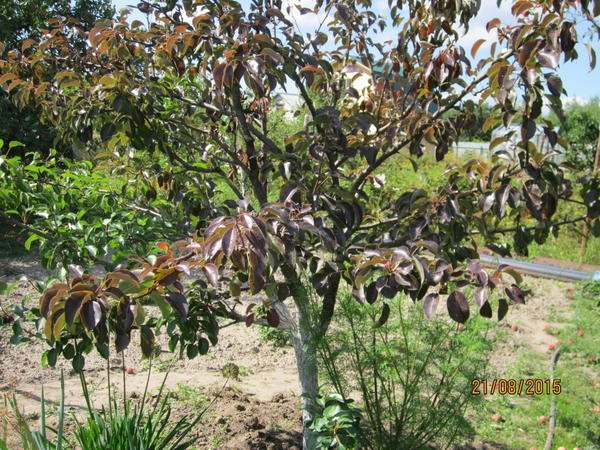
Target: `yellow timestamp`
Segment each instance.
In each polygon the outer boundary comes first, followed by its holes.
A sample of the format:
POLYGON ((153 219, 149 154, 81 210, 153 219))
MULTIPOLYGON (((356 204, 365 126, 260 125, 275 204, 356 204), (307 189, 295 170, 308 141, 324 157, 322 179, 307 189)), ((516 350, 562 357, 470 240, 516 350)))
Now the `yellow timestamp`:
POLYGON ((471 382, 471 395, 492 395, 496 394, 503 395, 526 395, 530 396, 539 395, 548 395, 552 394, 557 395, 561 394, 561 379, 545 379, 534 378, 530 379, 473 379, 471 382))

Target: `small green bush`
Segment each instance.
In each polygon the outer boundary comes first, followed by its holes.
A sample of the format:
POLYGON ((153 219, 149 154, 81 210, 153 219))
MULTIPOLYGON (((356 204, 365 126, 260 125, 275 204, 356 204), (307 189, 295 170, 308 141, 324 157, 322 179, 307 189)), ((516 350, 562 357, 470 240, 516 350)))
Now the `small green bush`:
POLYGON ((334 393, 329 395, 318 397, 311 413, 311 419, 309 425, 309 429, 316 435, 317 449, 325 449, 335 448, 341 450, 349 450, 361 448, 362 431, 361 433, 360 423, 362 416, 360 409, 352 406, 353 400, 349 399, 345 399, 338 394, 334 393))
POLYGON ((465 330, 458 332, 455 325, 441 319, 426 320, 420 305, 407 304, 404 298, 398 298, 390 302, 391 314, 384 326, 377 325, 382 307, 375 305, 361 305, 348 296, 340 300, 340 320, 320 345, 320 356, 329 381, 337 393, 345 399, 351 393, 358 392, 365 421, 363 425, 365 448, 392 450, 423 448, 433 444, 443 448, 473 433, 472 427, 464 416, 468 406, 481 400, 470 394, 471 379, 485 377, 488 353, 492 347, 484 337, 487 323, 476 318, 468 321, 465 330))
MULTIPOLYGON (((0 232, 19 230, 16 241, 22 241, 26 250, 34 249, 38 251, 43 265, 48 268, 66 267, 70 264, 103 264, 111 268, 120 263, 124 263, 131 254, 147 254, 157 241, 181 236, 183 216, 180 210, 168 203, 164 190, 148 187, 139 180, 130 182, 127 176, 114 173, 108 168, 96 166, 88 161, 74 161, 57 156, 54 151, 44 160, 37 153, 27 153, 23 158, 0 153, 0 232)), ((0 249, 15 253, 12 245, 3 244, 0 249)), ((0 138, 0 152, 4 144, 0 138)))

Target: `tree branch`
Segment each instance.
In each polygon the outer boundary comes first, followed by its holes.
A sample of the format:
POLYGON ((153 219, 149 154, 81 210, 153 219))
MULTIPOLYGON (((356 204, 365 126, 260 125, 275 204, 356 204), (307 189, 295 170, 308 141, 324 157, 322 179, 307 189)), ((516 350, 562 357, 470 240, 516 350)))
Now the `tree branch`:
POLYGON ((472 82, 467 88, 450 103, 433 115, 430 121, 420 126, 414 135, 406 138, 387 152, 383 154, 371 165, 365 169, 352 186, 351 192, 355 194, 362 186, 364 182, 372 172, 382 165, 387 159, 396 154, 403 148, 412 142, 413 140, 421 138, 424 130, 430 123, 430 122, 438 119, 457 104, 475 88, 480 83, 487 78, 487 74, 483 74, 472 82))
POLYGON ((250 127, 246 119, 241 100, 241 91, 238 83, 230 88, 233 112, 240 126, 240 132, 246 144, 246 153, 248 157, 249 172, 248 175, 257 199, 261 204, 267 203, 267 193, 265 187, 259 180, 260 170, 256 158, 256 151, 250 127))

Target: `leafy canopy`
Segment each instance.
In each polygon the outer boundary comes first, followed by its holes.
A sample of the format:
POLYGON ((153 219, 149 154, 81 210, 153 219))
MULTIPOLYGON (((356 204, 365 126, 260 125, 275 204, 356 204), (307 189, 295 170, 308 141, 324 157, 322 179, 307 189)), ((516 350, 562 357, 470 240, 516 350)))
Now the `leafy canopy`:
MULTIPOLYGON (((594 29, 600 5, 597 1, 520 0, 513 2, 514 25, 491 19, 486 28, 498 34, 487 52, 482 39, 466 50, 456 42, 477 11, 479 1, 391 1, 383 18, 373 11, 371 1, 316 1, 314 8, 286 6, 280 1, 254 1, 245 7, 234 1, 139 3, 138 9, 147 15, 151 25, 122 16, 114 21, 100 21, 89 32, 66 20, 52 19, 45 34, 24 41, 19 50, 0 49, 0 83, 18 106, 34 104, 48 122, 64 128, 74 143, 102 143, 111 152, 147 161, 147 176, 195 180, 211 189, 226 185, 231 197, 216 205, 205 197, 194 197, 190 183, 178 182, 172 203, 195 205, 198 232, 172 244, 160 243, 161 254, 95 279, 73 266, 70 280, 49 286, 40 301, 43 333, 56 352, 63 352, 67 341, 79 336, 103 349, 113 331, 118 352, 127 347, 132 327, 140 328, 144 354, 151 355, 155 328, 165 323, 173 343, 192 357, 216 340, 214 316, 221 315, 250 324, 257 319, 274 326, 290 326, 285 300, 291 297, 300 311, 300 328, 315 337, 325 332, 332 316, 341 281, 348 284, 359 302, 381 301, 380 323, 386 322, 390 309, 385 300, 403 292, 422 305, 431 316, 444 296, 450 318, 464 323, 473 312, 502 319, 510 303, 524 302, 519 276, 506 266, 488 274, 475 259, 482 243, 502 254, 525 250, 534 239, 540 243, 566 223, 597 221, 600 214, 600 183, 597 172, 575 179, 552 159, 560 138, 552 124, 541 117, 543 106, 561 111, 562 82, 555 70, 561 62, 576 59, 584 44, 578 40, 576 22, 594 29), (409 158, 417 169, 427 145, 440 163, 483 100, 493 104, 483 130, 520 123, 516 157, 498 150, 490 161, 474 160, 447 169, 447 184, 432 195, 416 188, 391 194, 378 173, 395 158, 409 158), (275 92, 294 88, 302 99, 303 125, 275 141, 273 130, 277 127, 269 113, 275 92), (319 323, 310 323, 302 314, 307 295, 302 279, 307 275, 321 300, 319 323), (294 23, 293 14, 313 15, 323 19, 309 36, 294 23), (559 202, 573 202, 581 206, 582 215, 563 220, 554 219, 559 202), (181 279, 195 269, 200 274, 196 291, 185 289, 181 279), (549 145, 539 149, 532 140, 538 126, 542 126, 549 145), (161 320, 144 316, 147 303, 161 307, 161 320), (498 234, 514 237, 512 245, 497 245, 498 234), (66 37, 76 34, 86 38, 83 46, 66 37), (493 289, 501 294, 498 301, 489 296, 493 289)), ((491 142, 491 149, 508 141, 514 131, 491 142)), ((591 64, 595 62, 594 48, 588 45, 591 64)))
MULTIPOLYGON (((113 19, 115 12, 110 0, 3 0, 0 4, 0 40, 8 50, 18 50, 22 42, 31 35, 39 37, 41 29, 45 27, 47 20, 56 16, 61 16, 67 18, 76 18, 80 26, 87 30, 91 29, 98 19, 113 19)), ((20 141, 30 148, 46 152, 56 144, 57 131, 40 121, 39 113, 35 107, 15 107, 4 92, 0 92, 0 115, 3 119, 0 125, 0 136, 7 141, 20 141)), ((72 154, 65 149, 61 149, 67 154, 72 154)))

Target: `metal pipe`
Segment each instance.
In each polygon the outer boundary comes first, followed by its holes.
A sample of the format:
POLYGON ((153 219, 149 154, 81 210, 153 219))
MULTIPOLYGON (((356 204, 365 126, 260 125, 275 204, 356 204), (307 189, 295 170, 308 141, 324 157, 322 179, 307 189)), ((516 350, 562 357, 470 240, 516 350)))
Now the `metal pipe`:
POLYGON ((564 281, 600 280, 600 272, 588 272, 571 269, 563 268, 546 264, 536 263, 497 256, 493 256, 485 254, 480 254, 480 261, 485 265, 495 267, 502 265, 507 265, 513 267, 519 271, 530 275, 564 281))

